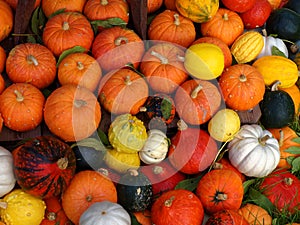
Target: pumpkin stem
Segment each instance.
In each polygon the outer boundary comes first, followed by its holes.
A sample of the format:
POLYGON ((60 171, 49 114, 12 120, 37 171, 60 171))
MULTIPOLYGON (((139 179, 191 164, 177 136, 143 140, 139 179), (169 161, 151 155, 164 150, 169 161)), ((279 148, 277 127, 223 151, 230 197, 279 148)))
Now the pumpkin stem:
POLYGON ((132 176, 138 176, 139 174, 139 172, 135 169, 128 169, 129 174, 132 176))
POLYGON ((87 195, 86 197, 86 201, 89 202, 91 202, 93 198, 92 195, 87 195))
POLYGON ((262 29, 262 32, 263 36, 267 37, 267 33, 266 29, 262 29))
POLYGON ((132 83, 131 78, 130 80, 130 75, 128 75, 125 77, 125 81, 124 81, 126 85, 131 85, 132 83))
POLYGON ((166 57, 159 53, 154 51, 151 51, 150 55, 151 54, 153 56, 157 57, 161 62, 161 64, 168 64, 168 59, 166 57))
POLYGON ((223 18, 226 22, 229 18, 228 17, 228 14, 226 13, 223 14, 223 18))
POLYGON ((39 65, 38 61, 34 56, 30 54, 31 55, 29 55, 26 57, 27 63, 32 64, 35 66, 38 66, 39 65))
POLYGON ((20 91, 18 90, 14 90, 14 92, 16 96, 16 100, 19 102, 20 102, 24 101, 24 97, 20 91))
POLYGON ((213 169, 222 169, 223 167, 222 163, 219 163, 217 162, 213 164, 213 169))
POLYGON ((47 219, 50 221, 54 221, 56 218, 57 217, 55 212, 49 212, 47 215, 47 219))
POLYGON ((280 129, 279 132, 279 146, 281 147, 283 145, 284 139, 284 134, 283 130, 280 129))
POLYGON ((292 185, 293 181, 293 179, 289 177, 285 177, 287 178, 283 178, 285 179, 283 180, 285 185, 289 185, 288 186, 292 185))
POLYGON ((190 98, 196 98, 200 90, 202 90, 202 88, 203 88, 201 84, 199 84, 192 92, 190 96, 192 97, 190 98))
POLYGON ((174 20, 175 18, 174 23, 175 25, 179 26, 180 25, 179 14, 177 13, 174 14, 174 20))
POLYGON ((66 21, 64 21, 62 27, 62 28, 64 31, 69 30, 70 26, 69 28, 69 23, 66 21))
POLYGON ((139 111, 142 112, 146 112, 147 111, 147 107, 143 106, 141 107, 140 107, 139 111))
POLYGON ((277 91, 278 89, 278 85, 279 85, 282 83, 278 80, 277 80, 272 84, 271 89, 271 91, 277 91))
POLYGON ((189 127, 188 126, 181 118, 180 121, 179 119, 177 123, 178 129, 178 130, 183 131, 181 130, 185 130, 189 127))
POLYGON ((63 157, 63 158, 58 159, 57 164, 59 168, 59 169, 63 170, 67 168, 68 166, 68 158, 67 157, 63 157))
POLYGON ((217 193, 215 197, 217 201, 225 201, 227 198, 227 194, 223 193, 217 193))
POLYGON ((86 105, 88 103, 86 101, 82 100, 76 100, 78 99, 74 100, 74 106, 77 108, 79 108, 86 105))
POLYGON ((117 38, 116 38, 114 42, 115 45, 118 46, 122 44, 127 44, 129 42, 127 37, 121 36, 117 38))
POLYGON ((77 68, 80 70, 84 69, 84 66, 82 62, 77 62, 77 68))
POLYGON ((173 200, 174 202, 175 196, 172 196, 164 202, 164 205, 167 207, 171 207, 173 200))
POLYGON ((104 6, 108 4, 108 1, 106 0, 101 0, 101 3, 100 4, 104 6))
POLYGON ((0 208, 5 209, 7 208, 8 204, 7 202, 0 202, 0 208))
POLYGON ((266 142, 270 137, 269 135, 265 135, 264 137, 259 138, 259 143, 264 146, 265 146, 266 142))
POLYGON ((243 74, 242 73, 239 77, 239 80, 242 82, 246 82, 247 81, 247 77, 243 74))
POLYGON ((163 168, 160 166, 154 166, 153 171, 154 174, 161 174, 163 172, 163 168))
POLYGON ((185 61, 185 57, 177 54, 177 56, 176 54, 177 58, 180 62, 184 62, 185 61))

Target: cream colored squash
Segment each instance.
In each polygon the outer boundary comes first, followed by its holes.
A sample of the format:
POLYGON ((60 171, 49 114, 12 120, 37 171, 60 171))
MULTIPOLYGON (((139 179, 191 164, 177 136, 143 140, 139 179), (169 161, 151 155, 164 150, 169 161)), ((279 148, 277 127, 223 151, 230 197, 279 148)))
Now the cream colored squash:
POLYGON ((1 197, 10 192, 14 187, 16 183, 16 179, 14 175, 13 166, 13 162, 12 153, 4 147, 0 146, 0 172, 1 170, 0 177, 0 197, 1 197))
POLYGON ((167 154, 169 146, 169 142, 167 137, 165 133, 160 130, 156 129, 153 129, 148 131, 148 137, 144 146, 143 147, 141 151, 139 151, 139 156, 142 161, 147 164, 159 163, 160 162, 164 160, 167 154))
POLYGON ((100 201, 102 202, 97 202, 91 205, 81 216, 79 221, 79 225, 111 225, 115 224, 122 225, 131 225, 131 219, 129 214, 120 204, 107 201, 100 201))
POLYGON ((233 166, 237 168, 239 171, 247 176, 254 177, 262 177, 266 176, 272 172, 276 168, 278 164, 280 159, 280 155, 279 144, 276 138, 273 137, 271 133, 267 130, 265 130, 260 126, 256 124, 247 124, 242 126, 239 132, 235 136, 232 141, 228 145, 228 149, 229 159, 233 166))
POLYGON ((272 55, 272 49, 274 45, 279 50, 287 57, 288 57, 288 50, 285 44, 282 39, 273 37, 271 36, 263 36, 264 44, 264 45, 260 53, 257 57, 258 58, 260 58, 267 55, 272 55))

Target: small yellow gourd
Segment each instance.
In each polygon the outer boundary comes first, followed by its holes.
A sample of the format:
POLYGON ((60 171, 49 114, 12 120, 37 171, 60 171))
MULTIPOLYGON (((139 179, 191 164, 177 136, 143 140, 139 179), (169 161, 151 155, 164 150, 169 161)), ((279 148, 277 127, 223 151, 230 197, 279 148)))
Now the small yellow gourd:
POLYGON ((237 38, 232 45, 230 50, 235 59, 238 63, 247 63, 253 60, 259 55, 262 50, 264 46, 264 42, 263 37, 259 32, 250 30, 244 33, 237 38))
POLYGON ((41 199, 29 194, 25 192, 21 189, 14 189, 13 191, 4 196, 4 198, 0 200, 0 216, 1 220, 5 222, 6 225, 39 225, 44 218, 46 206, 44 201, 41 199))

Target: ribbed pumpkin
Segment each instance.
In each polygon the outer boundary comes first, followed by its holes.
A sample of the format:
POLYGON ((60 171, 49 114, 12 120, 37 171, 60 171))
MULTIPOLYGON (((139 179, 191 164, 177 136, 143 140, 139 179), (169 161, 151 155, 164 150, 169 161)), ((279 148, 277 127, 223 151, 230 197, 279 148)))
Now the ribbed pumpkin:
POLYGON ((238 37, 233 43, 230 50, 235 59, 238 63, 247 63, 253 60, 258 56, 262 49, 264 45, 264 42, 263 37, 259 32, 250 30, 251 31, 247 31, 238 37))
POLYGON ((75 12, 79 12, 81 13, 85 4, 86 0, 66 0, 60 1, 46 0, 42 0, 41 3, 41 7, 46 17, 49 18, 51 15, 59 10, 63 10, 66 12, 74 11, 75 12))
POLYGON ((195 40, 196 34, 195 26, 191 20, 179 14, 178 12, 169 10, 165 10, 156 16, 154 18, 151 22, 148 29, 148 36, 150 40, 157 40, 169 42, 177 44, 184 47, 187 47, 195 40))
POLYGON ((292 60, 282 56, 271 55, 269 56, 264 56, 254 61, 255 62, 251 65, 253 66, 263 75, 265 83, 268 86, 272 85, 275 81, 279 80, 280 82, 281 83, 277 86, 280 88, 286 88, 290 87, 294 85, 298 79, 298 69, 296 63, 292 61, 292 60))
POLYGON ((217 11, 219 7, 219 1, 211 0, 175 0, 175 5, 179 13, 185 17, 186 17, 197 23, 202 23, 208 21, 213 18, 217 11))
POLYGON ((259 206, 252 203, 247 203, 244 205, 239 209, 238 208, 238 213, 241 215, 248 221, 249 225, 254 225, 258 224, 271 225, 272 223, 272 218, 268 212, 263 208, 259 206))
POLYGON ((140 70, 145 76, 149 84, 154 91, 168 94, 171 93, 177 89, 179 85, 183 83, 188 77, 188 75, 184 67, 183 60, 184 54, 185 54, 183 50, 177 46, 171 43, 164 42, 152 45, 146 52, 143 57, 140 66, 140 70))
POLYGON ((13 28, 14 22, 14 18, 13 11, 9 4, 5 1, 0 1, 0 42, 9 36, 9 35, 13 28))
POLYGON ((219 82, 219 86, 223 95, 226 105, 232 109, 242 111, 251 109, 257 105, 263 98, 265 91, 265 85, 263 77, 258 70, 254 67, 250 65, 246 64, 237 64, 229 67, 224 70, 220 77, 219 82))
POLYGON ((43 198, 47 198, 60 195, 68 186, 75 173, 76 161, 75 155, 71 147, 59 139, 52 136, 39 136, 28 140, 23 144, 13 150, 14 168, 14 172, 18 183, 23 190, 32 195, 43 198))
POLYGON ((68 49, 72 48, 76 46, 82 46, 87 52, 90 48, 94 39, 94 33, 90 23, 88 19, 82 14, 78 12, 65 12, 56 15, 50 18, 46 23, 43 32, 42 38, 45 45, 52 51, 55 56, 59 56, 62 52, 68 49))

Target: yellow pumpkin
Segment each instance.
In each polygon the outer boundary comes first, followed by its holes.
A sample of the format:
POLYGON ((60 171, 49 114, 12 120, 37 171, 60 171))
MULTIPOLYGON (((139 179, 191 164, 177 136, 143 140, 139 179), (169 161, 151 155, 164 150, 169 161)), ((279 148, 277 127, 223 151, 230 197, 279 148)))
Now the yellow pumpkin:
POLYGON ((175 0, 175 4, 176 8, 180 14, 196 23, 201 23, 209 21, 216 13, 219 8, 219 1, 213 0, 175 0))
POLYGON ((296 63, 290 59, 287 58, 282 56, 272 55, 268 55, 270 56, 264 56, 254 61, 255 62, 251 65, 253 66, 262 74, 266 85, 268 86, 272 85, 275 81, 280 81, 279 88, 286 88, 290 87, 294 85, 298 79, 298 69, 296 63))
POLYGON ((0 200, 0 214, 1 220, 5 222, 5 224, 12 225, 39 225, 44 218, 46 206, 44 201, 41 199, 29 194, 25 192, 21 189, 14 189, 13 191, 7 194, 4 198, 0 200))
POLYGON ((233 43, 230 50, 235 59, 238 63, 247 63, 253 60, 259 55, 262 50, 264 46, 264 42, 263 37, 259 32, 250 30, 244 33, 237 38, 233 43))

